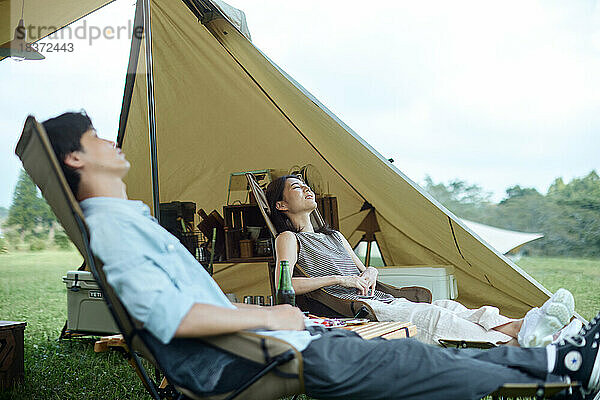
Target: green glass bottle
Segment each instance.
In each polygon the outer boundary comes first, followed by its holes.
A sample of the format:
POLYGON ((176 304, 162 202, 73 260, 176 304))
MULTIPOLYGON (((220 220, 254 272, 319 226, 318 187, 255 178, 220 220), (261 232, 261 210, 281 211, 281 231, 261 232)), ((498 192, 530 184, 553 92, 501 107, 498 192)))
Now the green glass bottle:
POLYGON ((289 269, 289 261, 280 261, 280 272, 279 283, 277 291, 277 304, 289 304, 295 307, 295 292, 292 286, 290 270, 289 269))

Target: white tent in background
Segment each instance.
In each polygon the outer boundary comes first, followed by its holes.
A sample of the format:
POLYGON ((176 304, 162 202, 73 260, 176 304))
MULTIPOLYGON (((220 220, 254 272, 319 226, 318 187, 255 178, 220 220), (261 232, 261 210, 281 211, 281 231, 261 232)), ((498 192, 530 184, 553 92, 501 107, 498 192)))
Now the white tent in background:
MULTIPOLYGON (((487 225, 464 219, 459 220, 464 224, 474 233, 489 245, 504 255, 515 255, 524 245, 541 238, 545 236, 541 233, 528 233, 503 229, 487 225)), ((376 266, 383 265, 381 261, 381 254, 376 244, 372 247, 371 261, 371 265, 376 266)), ((365 242, 360 242, 354 251, 364 260, 367 246, 365 242)))
POLYGON ((483 240, 502 254, 516 253, 523 245, 540 238, 544 237, 544 235, 540 233, 528 233, 509 230, 499 228, 463 219, 460 219, 468 228, 479 236, 483 240))

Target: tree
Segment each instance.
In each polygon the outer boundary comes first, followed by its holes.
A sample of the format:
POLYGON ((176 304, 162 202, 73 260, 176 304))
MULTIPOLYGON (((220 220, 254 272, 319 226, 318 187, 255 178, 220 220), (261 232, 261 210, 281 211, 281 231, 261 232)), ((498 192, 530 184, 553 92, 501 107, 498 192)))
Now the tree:
POLYGON ((491 202, 491 193, 485 191, 479 186, 475 184, 470 184, 464 181, 456 179, 449 182, 447 185, 443 183, 434 183, 430 176, 425 176, 425 189, 438 201, 447 208, 458 216, 464 218, 479 221, 484 223, 488 223, 494 212, 494 206, 491 202))
POLYGON ((533 254, 556 256, 600 257, 600 177, 596 171, 591 171, 587 176, 572 179, 568 184, 560 177, 555 180, 545 195, 532 188, 522 187, 518 185, 506 189, 506 198, 496 205, 489 201, 489 196, 478 185, 472 185, 460 180, 454 180, 446 184, 436 183, 428 176, 425 180, 425 187, 429 193, 447 208, 460 217, 501 228, 525 232, 539 232, 544 234, 544 238, 527 246, 533 254))
POLYGON ((558 212, 553 213, 551 234, 548 238, 548 242, 554 246, 552 253, 569 254, 579 256, 600 256, 600 178, 595 171, 591 171, 588 175, 582 178, 575 178, 565 185, 562 179, 557 179, 549 189, 547 197, 552 204, 557 208, 558 212))
MULTIPOLYGON (((543 196, 534 188, 523 188, 519 185, 517 185, 506 189, 507 198, 501 201, 500 204, 506 203, 515 199, 530 196, 538 197, 543 196)), ((562 181, 559 177, 555 182, 559 180, 562 181)))
POLYGON ((46 229, 50 228, 56 219, 45 200, 38 194, 37 188, 24 170, 21 170, 15 190, 13 194, 13 200, 8 212, 8 216, 5 226, 15 227, 23 239, 27 232, 32 232, 39 227, 46 229))
POLYGON ((594 169, 586 176, 582 178, 575 178, 567 184, 562 183, 562 179, 557 179, 549 189, 548 195, 556 201, 561 204, 569 205, 583 208, 584 209, 600 211, 600 178, 594 169))
POLYGON ((507 197, 499 203, 496 216, 497 226, 501 228, 526 232, 543 232, 544 222, 547 217, 548 211, 545 196, 540 193, 534 188, 525 188, 518 185, 506 189, 506 193, 507 197))

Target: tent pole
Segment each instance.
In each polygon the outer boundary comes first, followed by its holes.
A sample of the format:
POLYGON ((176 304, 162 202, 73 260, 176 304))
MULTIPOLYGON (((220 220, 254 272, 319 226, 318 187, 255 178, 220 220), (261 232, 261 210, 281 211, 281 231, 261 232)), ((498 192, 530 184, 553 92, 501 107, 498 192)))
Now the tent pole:
POLYGON ((371 252, 372 241, 367 241, 367 247, 365 257, 365 267, 367 267, 368 268, 370 264, 371 252))
POLYGON ((153 70, 152 43, 152 34, 150 16, 150 7, 149 0, 143 0, 143 23, 145 39, 145 49, 147 88, 148 112, 149 139, 150 141, 150 164, 152 176, 153 202, 153 211, 154 217, 160 221, 160 217, 159 206, 160 202, 159 191, 158 166, 156 134, 155 103, 154 93, 153 70))
POLYGON ((117 137, 117 146, 122 148, 124 139, 125 131, 129 115, 137 71, 140 54, 141 45, 143 37, 143 9, 142 2, 138 2, 136 5, 133 34, 131 43, 129 60, 126 75, 123 99, 119 121, 119 129, 117 137))

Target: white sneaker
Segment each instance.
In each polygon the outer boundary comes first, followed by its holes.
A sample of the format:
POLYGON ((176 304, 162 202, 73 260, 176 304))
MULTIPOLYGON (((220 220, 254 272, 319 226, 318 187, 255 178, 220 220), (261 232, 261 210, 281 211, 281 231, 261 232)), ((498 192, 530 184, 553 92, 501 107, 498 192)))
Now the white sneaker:
POLYGON ((556 334, 553 336, 557 337, 551 342, 556 344, 567 337, 572 337, 576 335, 580 332, 583 327, 583 323, 578 319, 573 319, 567 326, 562 329, 556 334))
POLYGON ((574 300, 572 295, 568 290, 560 288, 541 308, 534 308, 528 312, 524 318, 522 326, 518 336, 518 341, 521 347, 538 347, 550 344, 553 340, 553 335, 566 325, 568 324, 574 313, 574 300))

